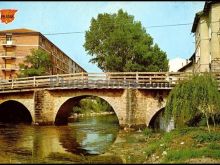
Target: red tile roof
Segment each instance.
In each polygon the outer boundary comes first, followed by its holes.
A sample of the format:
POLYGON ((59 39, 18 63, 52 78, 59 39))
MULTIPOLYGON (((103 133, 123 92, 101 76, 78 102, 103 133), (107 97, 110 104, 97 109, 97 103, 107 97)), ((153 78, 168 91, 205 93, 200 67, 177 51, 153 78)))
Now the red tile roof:
POLYGON ((0 31, 0 33, 5 33, 3 34, 8 33, 38 33, 40 32, 36 31, 24 28, 22 28, 18 29, 4 30, 0 31))

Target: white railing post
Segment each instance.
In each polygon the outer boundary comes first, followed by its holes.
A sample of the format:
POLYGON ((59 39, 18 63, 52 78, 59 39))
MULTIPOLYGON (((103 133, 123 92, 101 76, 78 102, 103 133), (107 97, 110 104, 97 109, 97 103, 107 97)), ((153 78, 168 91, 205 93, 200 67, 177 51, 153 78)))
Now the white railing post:
POLYGON ((85 83, 84 78, 84 72, 82 72, 82 85, 81 83, 82 86, 80 87, 84 87, 84 81, 85 83))
POLYGON ((14 83, 13 78, 11 79, 12 85, 12 90, 14 86, 14 83))
MULTIPOLYGON (((167 72, 165 80, 168 81, 168 87, 170 87, 170 76, 169 72, 167 72)), ((165 85, 166 87, 166 84, 165 85)))
POLYGON ((81 73, 82 79, 84 79, 84 72, 81 73))
POLYGON ((37 86, 36 85, 36 79, 34 75, 33 79, 34 83, 33 81, 33 87, 37 86))
POLYGON ((57 74, 56 78, 57 80, 56 85, 59 86, 59 75, 57 74))
POLYGON ((136 73, 136 82, 138 85, 139 81, 139 76, 137 71, 136 73))

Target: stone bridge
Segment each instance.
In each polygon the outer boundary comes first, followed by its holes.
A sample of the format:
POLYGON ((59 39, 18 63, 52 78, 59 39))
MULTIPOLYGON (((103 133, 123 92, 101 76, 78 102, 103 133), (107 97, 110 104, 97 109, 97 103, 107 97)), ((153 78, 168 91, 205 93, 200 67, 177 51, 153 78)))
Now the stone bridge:
MULTIPOLYGON (((102 98, 110 104, 118 118, 121 127, 142 127, 149 126, 150 121, 155 115, 158 112, 165 107, 167 97, 171 89, 180 80, 187 76, 182 73, 169 73, 165 72, 151 73, 110 73, 88 74, 89 73, 49 76, 43 76, 27 78, 22 78, 0 83, 0 109, 11 109, 10 114, 14 114, 16 108, 21 109, 29 113, 30 120, 33 124, 46 125, 66 124, 73 107, 81 99, 88 96, 96 96, 102 98)), ((18 112, 14 115, 20 115, 18 112)))
POLYGON ((69 116, 73 106, 82 98, 88 96, 96 96, 101 98, 108 102, 112 107, 114 111, 117 116, 121 127, 128 126, 135 126, 139 127, 148 126, 151 119, 159 110, 165 106, 166 100, 169 90, 153 90, 131 89, 55 89, 51 90, 37 90, 29 91, 4 93, 0 93, 0 111, 1 109, 1 104, 9 102, 7 108, 10 108, 10 101, 14 101, 19 103, 23 105, 29 112, 33 123, 38 124, 45 125, 52 124, 65 124, 69 116))

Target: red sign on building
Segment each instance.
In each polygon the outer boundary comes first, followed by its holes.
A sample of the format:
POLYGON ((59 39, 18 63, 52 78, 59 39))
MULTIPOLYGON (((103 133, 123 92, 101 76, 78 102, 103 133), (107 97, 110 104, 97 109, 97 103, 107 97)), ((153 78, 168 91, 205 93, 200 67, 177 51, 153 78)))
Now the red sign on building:
POLYGON ((6 23, 7 24, 13 21, 15 17, 14 16, 17 11, 18 10, 12 9, 2 9, 1 11, 0 9, 1 21, 2 23, 6 23))

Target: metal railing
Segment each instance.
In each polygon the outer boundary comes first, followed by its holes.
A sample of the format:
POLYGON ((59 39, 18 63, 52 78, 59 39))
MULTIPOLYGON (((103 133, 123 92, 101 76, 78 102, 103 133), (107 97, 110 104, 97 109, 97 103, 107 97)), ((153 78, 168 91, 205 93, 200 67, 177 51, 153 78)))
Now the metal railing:
POLYGON ((8 52, 6 53, 5 51, 4 53, 0 53, 0 58, 6 58, 7 59, 16 58, 16 53, 14 52, 8 52))
POLYGON ((171 89, 180 81, 189 77, 192 73, 174 72, 121 72, 99 73, 87 73, 81 72, 83 73, 65 74, 59 75, 41 76, 21 78, 12 79, 5 82, 0 82, 0 91, 16 90, 42 88, 47 88, 51 89, 60 88, 80 88, 78 89, 87 88, 92 89, 97 88, 95 89, 111 88, 122 89, 126 88, 147 89, 171 89))
POLYGON ((1 45, 6 46, 16 46, 16 40, 1 40, 0 44, 1 42, 1 45))

